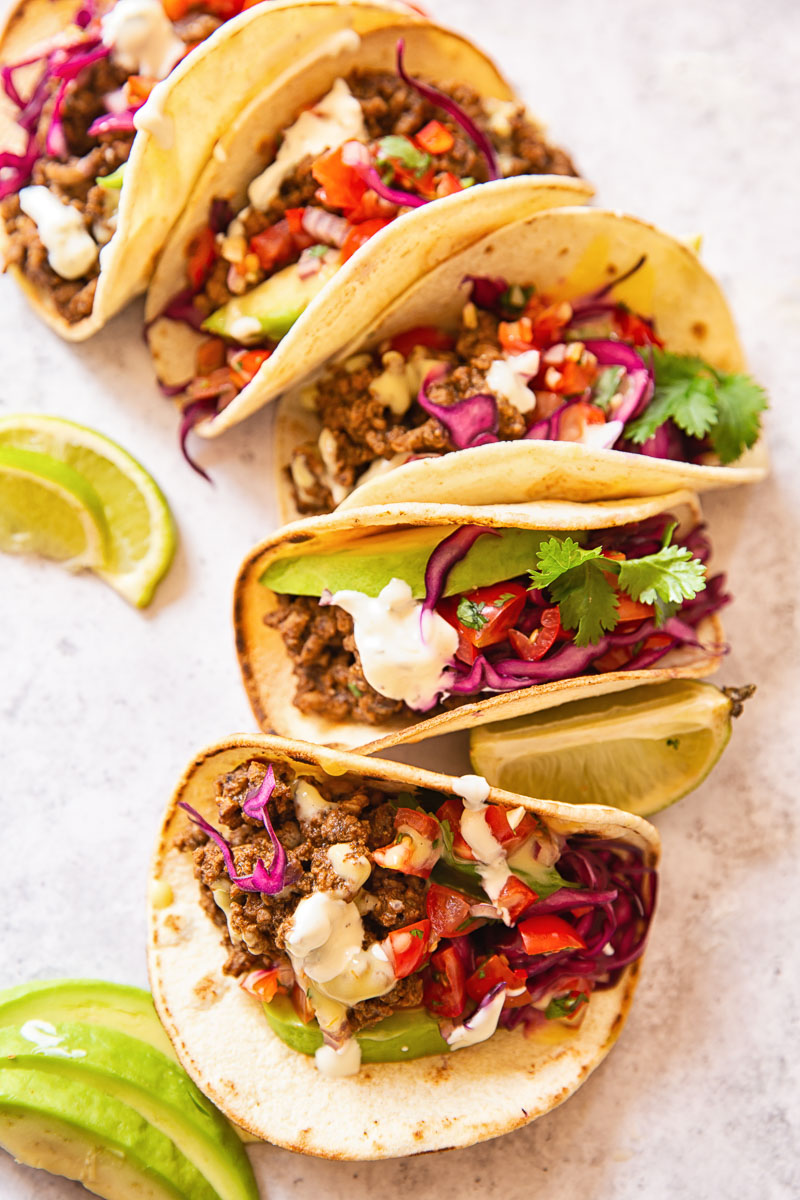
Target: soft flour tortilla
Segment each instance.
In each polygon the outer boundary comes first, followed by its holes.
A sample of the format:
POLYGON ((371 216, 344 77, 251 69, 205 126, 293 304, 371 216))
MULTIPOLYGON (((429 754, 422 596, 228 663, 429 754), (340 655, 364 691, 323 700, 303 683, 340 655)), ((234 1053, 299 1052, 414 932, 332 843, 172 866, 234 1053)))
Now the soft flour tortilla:
POLYGON ((356 509, 299 521, 279 531, 251 552, 240 569, 234 593, 234 623, 240 668, 252 709, 261 728, 281 735, 370 753, 446 733, 545 709, 590 695, 600 695, 678 677, 701 678, 717 670, 724 652, 724 632, 716 614, 698 626, 699 647, 685 647, 667 654, 655 667, 567 679, 486 696, 439 715, 397 718, 378 726, 355 720, 336 721, 317 714, 303 714, 292 702, 297 687, 291 659, 279 631, 264 625, 264 616, 278 605, 276 594, 258 581, 272 561, 292 553, 307 554, 352 542, 355 534, 392 526, 449 526, 473 525, 561 531, 610 528, 632 523, 667 510, 686 517, 692 525, 702 518, 698 502, 690 492, 679 492, 660 497, 579 505, 567 502, 545 501, 517 506, 488 506, 477 508, 415 504, 356 509))
MULTIPOLYGON (((340 360, 415 326, 430 324, 457 332, 467 293, 462 281, 469 275, 502 276, 512 283, 536 286, 537 291, 555 299, 573 299, 602 287, 646 255, 646 265, 611 293, 638 313, 655 318, 656 330, 670 352, 700 356, 720 370, 739 372, 747 369, 731 312, 719 286, 689 246, 635 217, 609 211, 563 207, 534 214, 496 231, 447 260, 400 295, 390 272, 375 271, 371 285, 387 300, 385 312, 366 337, 353 339, 336 358, 340 360)), ((547 498, 584 501, 658 495, 683 487, 700 491, 760 480, 767 472, 767 455, 763 439, 731 466, 707 466, 653 458, 615 450, 596 450, 576 443, 528 440, 501 442, 413 462, 373 478, 346 498, 341 508, 400 502, 407 498, 440 503, 490 504, 523 502, 547 498)), ((317 437, 321 427, 316 415, 302 408, 297 392, 284 397, 277 413, 276 458, 284 519, 291 519, 297 512, 285 468, 298 444, 317 437)))
MULTIPOLYGON (((286 64, 304 61, 349 30, 366 34, 387 25, 404 30, 421 19, 390 0, 364 4, 361 0, 303 0, 302 4, 271 0, 226 23, 179 64, 154 90, 148 104, 163 112, 172 123, 172 145, 162 145, 152 134, 142 131, 135 138, 121 192, 117 232, 103 253, 92 315, 72 325, 56 312, 48 294, 38 290, 17 267, 10 269, 39 315, 66 340, 80 341, 95 333, 134 296, 144 291, 168 233, 179 216, 216 143, 256 92, 261 93, 286 70, 286 64)), ((72 0, 23 0, 11 13, 0 43, 0 62, 20 61, 31 48, 64 29, 81 4, 72 0)), ((19 152, 22 146, 13 107, 4 97, 0 112, 0 149, 19 152)), ((0 226, 0 255, 7 244, 5 232, 0 226)))
MULTIPOLYGON (((187 816, 175 806, 183 799, 217 825, 213 781, 253 757, 298 763, 304 773, 344 775, 383 781, 404 790, 423 787, 454 795, 454 779, 402 764, 368 759, 272 737, 239 734, 202 752, 188 768, 167 810, 152 868, 148 960, 154 1002, 183 1066, 202 1090, 232 1121, 252 1135, 293 1150, 330 1158, 376 1159, 468 1145, 518 1128, 563 1102, 602 1060, 621 1030, 633 996, 642 960, 625 970, 614 988, 592 995, 583 1023, 575 1031, 562 1028, 531 1040, 519 1032, 498 1031, 487 1043, 454 1053, 400 1063, 368 1064, 353 1078, 330 1079, 317 1072, 313 1059, 290 1049, 271 1032, 258 1001, 221 972, 225 956, 218 929, 202 910, 190 853, 177 851, 174 839, 191 827, 187 816)), ((553 803, 491 789, 489 801, 526 808, 542 816, 554 831, 622 840, 643 849, 647 866, 657 865, 660 841, 654 828, 642 819, 611 808, 553 803)))
MULTIPOLYGON (((334 40, 309 63, 291 62, 281 79, 253 99, 217 146, 159 260, 147 295, 148 340, 159 378, 168 385, 183 385, 195 375, 195 352, 204 335, 174 322, 157 319, 173 296, 185 287, 186 247, 197 232, 207 225, 210 201, 216 197, 227 199, 236 212, 246 203, 248 185, 268 161, 263 151, 297 116, 354 67, 395 72, 397 38, 405 38, 408 71, 444 85, 454 81, 468 84, 483 96, 511 100, 514 94, 493 63, 464 37, 421 21, 401 29, 399 22, 362 37, 359 47, 348 47, 334 40)), ((363 335, 380 317, 387 304, 448 257, 520 216, 552 207, 584 203, 594 191, 586 182, 566 176, 519 176, 475 187, 409 212, 377 234, 347 262, 298 319, 251 382, 218 415, 196 426, 199 434, 214 437, 249 416, 326 361, 357 334, 363 335), (376 276, 390 281, 389 287, 375 286, 376 276)))

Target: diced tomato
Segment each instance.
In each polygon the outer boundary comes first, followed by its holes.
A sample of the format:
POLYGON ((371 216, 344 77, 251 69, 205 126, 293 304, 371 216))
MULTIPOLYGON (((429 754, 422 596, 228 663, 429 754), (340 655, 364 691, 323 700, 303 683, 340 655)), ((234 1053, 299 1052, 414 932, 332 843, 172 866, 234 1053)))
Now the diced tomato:
POLYGON ((515 923, 522 914, 540 897, 522 881, 512 874, 503 886, 495 903, 498 908, 507 912, 511 922, 515 923))
POLYGON ((572 316, 572 307, 568 302, 564 301, 548 304, 544 302, 542 298, 534 294, 526 304, 525 315, 531 317, 533 324, 533 342, 535 347, 543 349, 563 340, 563 332, 572 316))
POLYGON ((547 954, 566 949, 584 949, 586 944, 577 934, 572 926, 564 919, 552 914, 529 917, 517 926, 519 932, 522 938, 525 950, 529 955, 547 954))
POLYGON ((272 349, 254 349, 236 352, 230 359, 230 366, 233 380, 241 389, 254 378, 261 366, 272 354, 272 349))
POLYGON ((288 262, 296 255, 296 247, 295 240, 290 229, 288 220, 282 219, 274 225, 255 235, 250 241, 249 245, 250 251, 256 255, 263 270, 269 273, 288 262))
POLYGON ((126 96, 131 107, 137 107, 142 105, 146 101, 158 80, 151 77, 139 75, 130 75, 126 81, 125 88, 126 96))
POLYGON ((440 198, 459 193, 465 189, 460 178, 451 172, 441 172, 436 177, 435 193, 437 198, 440 198))
POLYGON ((623 306, 619 306, 614 310, 613 319, 620 337, 625 341, 637 346, 654 345, 663 349, 664 343, 656 334, 651 323, 631 312, 623 306))
POLYGON ((264 1002, 270 1002, 278 992, 285 994, 287 989, 279 982, 280 968, 274 968, 269 970, 257 970, 250 972, 239 980, 239 984, 242 989, 264 1002))
POLYGON ((616 671, 621 669, 630 661, 631 655, 631 651, 625 647, 617 646, 610 649, 604 654, 593 661, 592 666, 598 671, 604 673, 616 671))
POLYGON ((398 187, 405 191, 425 198, 432 199, 436 196, 436 168, 432 166, 420 176, 414 171, 408 168, 398 160, 390 158, 388 161, 394 172, 393 186, 398 187))
POLYGON ((643 650, 665 649, 672 644, 673 638, 667 634, 654 634, 647 638, 642 646, 643 650))
POLYGON ((470 908, 473 901, 468 897, 448 887, 435 883, 431 883, 426 896, 426 912, 435 933, 440 937, 452 937, 466 934, 481 924, 480 920, 470 920, 470 908))
POLYGON ((393 968, 396 978, 401 979, 414 973, 421 965, 428 954, 431 937, 431 923, 427 918, 418 922, 390 932, 382 945, 393 968))
POLYGON ((526 602, 527 591, 524 585, 514 582, 490 585, 458 596, 446 598, 437 605, 437 611, 472 644, 480 649, 502 642, 518 618, 526 602), (467 617, 459 616, 459 608, 467 612, 467 617))
POLYGON ((434 326, 417 326, 404 331, 391 339, 391 349, 397 351, 406 358, 410 357, 415 346, 421 346, 425 349, 444 352, 452 350, 454 346, 454 338, 443 330, 434 326))
POLYGON ((437 820, 428 813, 408 808, 399 808, 395 815, 396 836, 393 844, 373 850, 373 858, 380 866, 424 878, 428 877, 442 852, 441 831, 437 820))
POLYGON ((342 247, 342 262, 346 262, 358 249, 377 233, 391 223, 390 219, 384 218, 374 218, 351 226, 342 247))
MULTIPOLYGON (((560 396, 571 396, 581 394, 596 381, 598 370, 596 364, 586 363, 577 363, 567 359, 563 363, 547 368, 545 374, 545 386, 560 396)), ((588 415, 585 423, 597 423, 596 415, 593 421, 588 415)), ((605 420, 602 410, 596 408, 595 413, 599 413, 601 417, 605 420)))
POLYGON ((555 411, 563 405, 564 401, 563 397, 553 392, 540 390, 535 390, 536 400, 535 418, 538 420, 551 416, 555 411))
POLYGON ((361 178, 356 169, 342 160, 342 147, 340 146, 317 159, 312 166, 312 175, 321 186, 324 193, 323 201, 329 207, 343 210, 345 214, 359 204, 367 189, 367 185, 361 178))
POLYGON ((190 284, 195 291, 200 291, 214 263, 216 257, 215 234, 209 225, 198 233, 190 241, 187 248, 187 256, 186 273, 190 284))
POLYGON ((617 596, 617 609, 620 622, 643 620, 653 616, 655 610, 653 605, 643 603, 633 599, 625 593, 619 592, 617 596))
POLYGON ((304 207, 287 208, 284 214, 288 224, 290 232, 294 235, 303 232, 303 218, 305 211, 304 207))
POLYGON ((299 1019, 305 1024, 309 1024, 315 1017, 315 1013, 309 1001, 304 989, 297 984, 292 987, 291 996, 291 1003, 299 1019))
POLYGON ((179 20, 186 15, 195 0, 162 0, 162 7, 169 20, 174 22, 179 20))
POLYGON ((457 630, 459 637, 459 642, 455 654, 455 658, 469 666, 473 664, 479 653, 478 649, 465 637, 463 629, 459 626, 457 630))
POLYGON ((243 0, 202 0, 202 8, 206 11, 216 16, 220 17, 223 21, 227 20, 236 15, 242 10, 243 4, 243 0))
POLYGON ((464 1009, 466 998, 465 986, 466 978, 465 971, 461 958, 451 944, 431 955, 431 976, 426 982, 423 995, 423 1003, 430 1012, 439 1017, 452 1018, 460 1016, 464 1009))
POLYGON ((207 376, 225 365, 226 357, 226 344, 221 338, 213 337, 205 340, 199 344, 195 357, 195 376, 207 376))
POLYGON ((463 837, 460 831, 460 821, 464 810, 463 801, 457 797, 449 797, 437 811, 437 817, 440 823, 448 822, 453 838, 453 851, 457 857, 470 861, 474 860, 473 852, 463 837))
POLYGON ((471 999, 479 1003, 489 992, 499 984, 505 984, 508 990, 503 1007, 508 1008, 523 1006, 530 1002, 530 996, 526 987, 526 973, 521 970, 511 970, 506 956, 495 954, 486 959, 466 981, 466 992, 471 999), (517 992, 522 994, 509 996, 508 992, 517 992))
POLYGON ((419 146, 428 153, 432 155, 444 154, 450 150, 454 144, 454 138, 451 132, 436 119, 429 121, 416 135, 414 139, 419 146))
POLYGON ((566 441, 580 441, 587 425, 605 424, 605 415, 601 409, 584 401, 579 401, 568 406, 559 419, 558 439, 566 441))
POLYGON ((491 804, 486 807, 485 813, 486 821, 493 835, 509 855, 527 840, 534 833, 538 826, 536 818, 526 811, 514 829, 508 821, 508 810, 498 805, 491 804))
POLYGON ((530 318, 524 316, 513 322, 500 321, 498 327, 498 337, 503 348, 508 352, 513 354, 525 352, 532 348, 533 340, 533 325, 530 318))
POLYGON ((541 620, 541 625, 528 637, 514 629, 509 631, 509 641, 514 651, 527 661, 538 661, 543 657, 556 641, 561 630, 560 611, 557 605, 543 610, 541 620))

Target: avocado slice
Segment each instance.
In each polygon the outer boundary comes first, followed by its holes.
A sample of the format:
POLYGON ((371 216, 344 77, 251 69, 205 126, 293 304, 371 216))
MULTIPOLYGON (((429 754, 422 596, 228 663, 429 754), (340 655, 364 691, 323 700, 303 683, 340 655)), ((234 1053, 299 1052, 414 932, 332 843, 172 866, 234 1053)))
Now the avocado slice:
MULTIPOLYGON (((437 1023, 424 1009, 409 1009, 400 1011, 357 1034, 356 1038, 361 1048, 363 1063, 401 1061, 450 1052, 450 1048, 442 1036, 437 1023)), ((312 1056, 323 1044, 322 1034, 316 1021, 305 1025, 297 1015, 288 997, 279 995, 270 1002, 263 1005, 267 1020, 276 1035, 294 1050, 312 1056)))
POLYGON ((101 981, 81 979, 56 979, 26 983, 0 991, 0 1026, 20 1026, 26 1021, 39 1018, 56 1023, 60 1021, 80 1022, 103 1026, 142 1040, 177 1063, 173 1048, 159 1021, 149 992, 135 987, 101 981))
POLYGON ((24 1069, 73 1081, 124 1103, 170 1140, 214 1187, 222 1200, 258 1200, 258 1192, 248 1158, 232 1127, 191 1081, 182 1068, 145 1043, 113 1029, 95 1025, 34 1019, 17 1026, 0 1028, 0 1087, 7 1071, 24 1069))
MULTIPOLYGON (((351 589, 375 597, 392 578, 404 579, 409 585, 416 600, 425 596, 425 570, 432 551, 454 529, 440 526, 427 526, 395 531, 384 531, 350 539, 346 544, 328 552, 303 554, 297 551, 270 563, 259 581, 279 594, 320 596, 326 588, 331 591, 351 589)), ((536 555, 541 542, 551 536, 550 532, 505 528, 498 536, 490 531, 478 538, 466 555, 450 571, 443 595, 450 596, 525 574, 536 566, 536 555)))
POLYGON ((246 344, 257 343, 266 338, 278 341, 285 335, 312 301, 333 277, 341 264, 341 253, 326 249, 320 270, 315 274, 302 279, 296 262, 271 276, 262 283, 240 297, 235 297, 203 321, 203 328, 211 333, 246 344))
POLYGON ((77 1179, 95 1193, 113 1199, 134 1196, 158 1200, 221 1200, 212 1187, 168 1138, 127 1105, 89 1086, 37 1070, 7 1069, 0 1072, 0 1144, 14 1154, 19 1161, 77 1179))

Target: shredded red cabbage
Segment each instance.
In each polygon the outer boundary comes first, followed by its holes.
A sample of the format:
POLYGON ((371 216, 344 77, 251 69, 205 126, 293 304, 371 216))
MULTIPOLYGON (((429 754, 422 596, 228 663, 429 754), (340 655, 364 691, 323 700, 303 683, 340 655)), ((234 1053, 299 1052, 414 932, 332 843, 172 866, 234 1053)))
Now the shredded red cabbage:
POLYGON ((268 869, 261 859, 257 859, 253 873, 243 876, 237 875, 232 851, 228 842, 193 807, 181 800, 178 806, 188 813, 191 820, 202 829, 221 851, 229 878, 242 891, 274 895, 283 890, 287 859, 286 853, 272 826, 267 811, 267 804, 275 786, 274 773, 271 764, 263 781, 256 793, 245 802, 243 809, 244 815, 262 822, 271 840, 273 848, 272 863, 268 869))
POLYGON ((224 233, 227 229, 235 215, 231 206, 227 200, 219 198, 215 198, 211 201, 209 220, 209 226, 215 234, 224 233))
POLYGON ((134 116, 138 108, 132 107, 117 113, 108 113, 98 118, 89 126, 88 135, 94 137, 98 137, 104 134, 135 132, 134 116))
POLYGON ((421 196, 391 187, 385 184, 375 166, 365 167, 359 165, 355 168, 366 184, 382 198, 396 205, 411 207, 421 207, 430 202, 421 196))
POLYGON ((618 410, 613 414, 615 419, 625 424, 640 413, 652 399, 655 385, 652 368, 647 365, 641 355, 632 347, 623 342, 606 339, 589 340, 584 343, 587 350, 593 354, 601 365, 620 365, 626 370, 629 382, 628 389, 618 410))
POLYGON ((473 142, 486 161, 488 177, 492 181, 501 178, 493 146, 488 137, 453 99, 432 86, 419 82, 408 75, 404 65, 404 38, 397 41, 397 71, 404 82, 426 100, 450 115, 473 142))
POLYGON ((504 277, 488 277, 467 275, 461 283, 470 282, 470 299, 477 307, 489 311, 494 311, 499 308, 502 296, 508 291, 508 283, 504 277))
POLYGON ((437 545, 428 559, 425 574, 425 594, 421 614, 432 611, 444 591, 450 571, 456 563, 462 560, 476 540, 483 534, 500 535, 496 529, 473 525, 461 526, 437 545))
POLYGON ((199 399, 189 404, 183 409, 179 429, 179 442, 182 455, 192 469, 213 486, 213 482, 210 476, 202 466, 196 462, 189 452, 187 444, 188 437, 193 428, 202 420, 215 415, 217 411, 217 397, 199 399))
POLYGON ((448 374, 449 368, 445 363, 431 369, 424 380, 417 397, 419 405, 445 427, 457 451, 498 441, 498 411, 496 399, 490 394, 479 394, 461 399, 452 405, 441 405, 428 398, 427 390, 433 383, 438 382, 448 374))

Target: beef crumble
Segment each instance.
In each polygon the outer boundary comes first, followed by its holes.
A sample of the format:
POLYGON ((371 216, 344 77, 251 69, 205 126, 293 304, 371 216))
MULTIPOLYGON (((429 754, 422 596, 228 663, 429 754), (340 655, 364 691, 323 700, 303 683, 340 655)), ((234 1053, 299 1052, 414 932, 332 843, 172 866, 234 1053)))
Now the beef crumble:
MULTIPOLYGON (((286 888, 276 897, 243 891, 230 882, 219 847, 195 826, 177 841, 178 848, 193 853, 195 877, 200 881, 202 906, 220 930, 228 956, 223 972, 233 976, 287 962, 285 945, 294 912, 301 899, 315 890, 333 890, 342 884, 326 852, 332 844, 350 843, 353 854, 366 855, 394 838, 394 796, 367 782, 357 785, 340 778, 309 779, 324 798, 337 804, 309 822, 300 820, 295 810, 292 789, 293 772, 284 764, 273 764, 276 785, 269 803, 270 820, 287 856, 286 888), (219 906, 218 898, 226 904, 227 913, 219 906)), ((269 865, 273 853, 271 840, 261 823, 243 814, 243 805, 264 780, 268 765, 255 759, 217 780, 215 797, 221 825, 231 846, 237 874, 251 874, 258 857, 269 865)), ((364 948, 386 936, 387 932, 420 920, 425 914, 425 881, 374 865, 362 893, 364 948)), ((388 995, 359 1003, 348 1011, 348 1021, 354 1031, 372 1024, 400 1008, 419 1005, 423 997, 420 977, 400 980, 388 995)))
MULTIPOLYGON (((385 370, 390 358, 377 354, 356 356, 355 363, 345 364, 327 373, 316 385, 315 403, 325 435, 326 454, 323 458, 318 441, 300 444, 287 471, 299 513, 324 513, 334 509, 334 488, 340 488, 345 494, 354 489, 363 471, 378 459, 390 460, 396 455, 442 454, 456 449, 445 424, 428 414, 414 397, 406 413, 398 414, 372 386, 385 370)), ((498 335, 499 319, 491 313, 471 307, 470 325, 461 328, 452 353, 436 352, 435 357, 451 367, 445 378, 428 386, 427 393, 432 402, 446 407, 488 390, 487 375, 493 361, 504 356, 498 335)), ((514 440, 524 437, 529 427, 524 415, 505 397, 495 396, 498 412, 498 436, 503 440, 514 440)))

